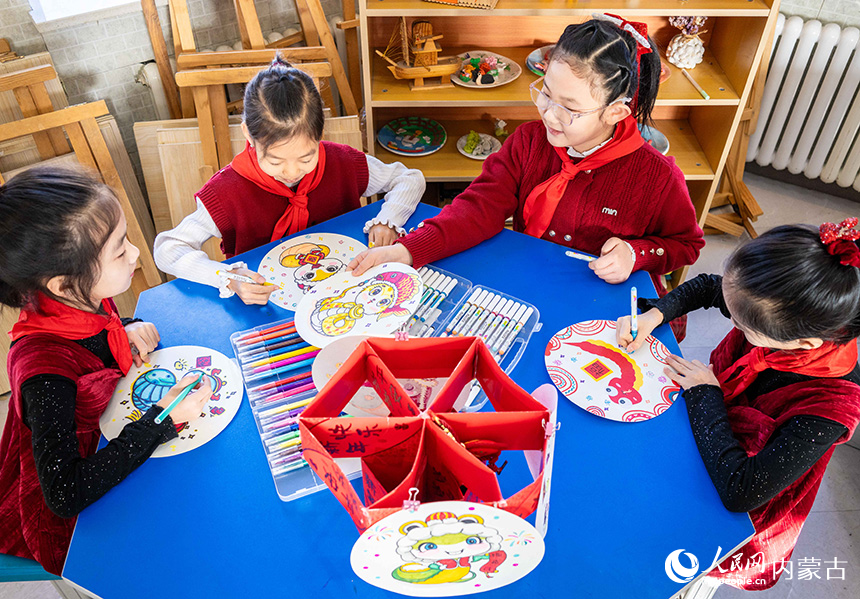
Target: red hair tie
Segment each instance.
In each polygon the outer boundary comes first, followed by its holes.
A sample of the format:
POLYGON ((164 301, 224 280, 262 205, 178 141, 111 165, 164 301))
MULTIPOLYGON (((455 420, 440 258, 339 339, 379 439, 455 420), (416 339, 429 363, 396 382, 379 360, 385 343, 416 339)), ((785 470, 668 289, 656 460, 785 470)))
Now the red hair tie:
MULTIPOLYGON (((637 73, 637 82, 641 76, 640 60, 641 56, 652 52, 652 48, 648 38, 647 24, 640 22, 630 22, 617 15, 607 13, 603 14, 592 14, 594 19, 607 21, 613 23, 629 35, 634 38, 637 43, 636 63, 637 73)), ((631 104, 631 108, 635 110, 638 98, 638 88, 634 92, 633 98, 631 104)))
POLYGON ((840 264, 860 268, 860 249, 855 242, 860 238, 860 231, 854 230, 858 223, 858 218, 850 217, 838 224, 832 223, 823 223, 819 228, 820 240, 824 243, 829 254, 840 258, 840 264))

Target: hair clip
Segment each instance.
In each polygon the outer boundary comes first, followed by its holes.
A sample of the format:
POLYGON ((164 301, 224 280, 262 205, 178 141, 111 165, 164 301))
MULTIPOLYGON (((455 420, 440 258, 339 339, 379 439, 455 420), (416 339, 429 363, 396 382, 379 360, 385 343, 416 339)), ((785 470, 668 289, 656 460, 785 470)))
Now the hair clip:
POLYGON ((647 36, 647 24, 639 22, 630 22, 617 15, 607 13, 603 14, 599 13, 594 13, 591 17, 597 20, 607 21, 614 24, 631 35, 636 40, 640 47, 638 55, 652 52, 652 48, 647 36))
POLYGON ((855 242, 860 238, 860 231, 853 229, 858 223, 858 217, 849 217, 838 224, 832 223, 823 223, 819 228, 819 235, 822 242, 826 247, 828 254, 839 257, 841 265, 860 267, 860 249, 855 242))

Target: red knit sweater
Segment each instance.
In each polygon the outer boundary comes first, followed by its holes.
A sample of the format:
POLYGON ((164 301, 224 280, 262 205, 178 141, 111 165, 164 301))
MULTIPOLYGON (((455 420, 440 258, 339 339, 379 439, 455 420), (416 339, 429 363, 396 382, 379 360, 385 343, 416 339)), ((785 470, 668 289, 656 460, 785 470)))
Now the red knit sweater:
MULTIPOLYGON (((269 243, 276 224, 288 206, 288 198, 264 190, 252 182, 238 174, 228 165, 212 177, 197 194, 221 233, 222 237, 221 249, 228 258, 269 243)), ((307 208, 309 213, 308 226, 325 221, 360 207, 360 198, 367 188, 369 174, 365 154, 348 146, 324 141, 326 155, 325 174, 319 186, 309 193, 307 208)))
MULTIPOLYGON (((665 157, 647 144, 637 151, 596 169, 580 173, 569 184, 543 239, 599 256, 602 245, 612 236, 629 242, 636 252, 635 270, 645 270, 655 274, 662 274, 693 263, 704 245, 703 234, 698 224, 682 173, 671 158, 665 157)), ((522 211, 526 199, 533 188, 561 170, 561 160, 546 139, 546 129, 539 120, 519 126, 498 152, 485 161, 482 172, 466 190, 436 216, 423 222, 416 230, 400 240, 411 253, 416 268, 467 249, 500 232, 506 219, 513 214, 515 231, 522 232, 525 227, 522 211)))

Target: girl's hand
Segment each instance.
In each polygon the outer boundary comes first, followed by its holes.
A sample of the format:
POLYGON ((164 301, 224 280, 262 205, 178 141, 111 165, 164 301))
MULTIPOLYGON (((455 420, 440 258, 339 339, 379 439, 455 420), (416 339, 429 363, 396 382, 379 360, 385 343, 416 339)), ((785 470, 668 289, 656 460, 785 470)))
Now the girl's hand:
POLYGON ((631 316, 626 316, 622 317, 617 320, 616 339, 619 348, 624 349, 628 353, 632 353, 637 350, 642 346, 646 339, 656 328, 662 324, 664 316, 661 311, 656 308, 649 309, 649 311, 638 316, 637 320, 638 330, 635 341, 631 333, 631 316))
POLYGON ((719 386, 719 382, 713 371, 713 365, 706 366, 701 362, 697 360, 689 361, 677 356, 670 354, 667 359, 668 368, 664 368, 664 373, 670 378, 686 390, 701 384, 719 386))
POLYGON ((124 327, 128 336, 129 342, 132 347, 137 349, 137 354, 133 353, 133 361, 136 367, 142 366, 147 360, 149 353, 155 349, 160 341, 160 336, 154 324, 147 322, 134 322, 124 327))
POLYGON ((388 246, 393 244, 399 237, 398 233, 390 226, 383 224, 377 224, 372 226, 368 233, 369 248, 384 246, 388 246))
MULTIPOLYGON (((203 376, 193 391, 186 396, 169 414, 175 424, 179 424, 193 421, 200 416, 205 405, 213 393, 209 376, 203 376)), ((157 404, 164 409, 187 387, 195 383, 200 374, 190 373, 181 379, 157 404)))
POLYGON ((347 268, 352 270, 353 276, 357 276, 362 274, 373 266, 389 262, 398 262, 409 265, 413 265, 413 259, 411 253, 403 244, 396 243, 392 245, 373 248, 360 253, 348 264, 347 268))
POLYGON ((244 303, 250 305, 255 304, 264 305, 268 302, 270 294, 278 288, 273 285, 263 285, 266 281, 264 277, 258 273, 245 268, 237 268, 229 271, 230 273, 247 276, 255 280, 257 284, 248 283, 232 280, 227 284, 228 288, 234 291, 244 303))
POLYGON ((615 284, 622 283, 628 279, 633 269, 634 261, 630 249, 624 241, 616 237, 611 237, 602 245, 600 257, 590 262, 589 267, 600 278, 608 283, 615 284))

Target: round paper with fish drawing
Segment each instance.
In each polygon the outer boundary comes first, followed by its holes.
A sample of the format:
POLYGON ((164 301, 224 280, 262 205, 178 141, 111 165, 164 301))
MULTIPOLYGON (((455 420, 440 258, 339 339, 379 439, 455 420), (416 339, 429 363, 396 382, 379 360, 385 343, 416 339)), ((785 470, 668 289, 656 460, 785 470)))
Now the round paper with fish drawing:
POLYGON ((314 233, 297 236, 283 242, 268 252, 261 261, 258 271, 269 282, 282 287, 271 294, 270 301, 283 308, 294 311, 302 297, 316 285, 345 270, 348 263, 358 254, 368 248, 364 244, 343 235, 328 233, 314 233))
POLYGON ((638 422, 658 416, 672 406, 680 388, 663 373, 669 351, 664 344, 651 335, 634 354, 628 354, 616 345, 616 322, 604 320, 578 322, 558 332, 549 342, 545 351, 545 363, 551 379, 558 389, 576 405, 597 416, 623 422, 638 422))
POLYGON ((545 551, 543 539, 533 526, 518 516, 487 505, 460 501, 440 501, 420 504, 415 511, 401 510, 379 521, 364 532, 354 546, 350 557, 352 568, 361 579, 374 586, 408 596, 433 597, 468 595, 501 588, 529 574, 541 561, 545 551))
MULTIPOLYGON (((321 390, 355 350, 359 343, 370 337, 366 335, 353 335, 335 340, 321 350, 314 360, 312 367, 313 382, 317 389, 321 390)), ((390 411, 370 383, 366 382, 342 411, 352 416, 361 417, 384 417, 389 415, 390 411)), ((425 410, 447 381, 447 377, 430 378, 397 379, 403 388, 416 404, 421 411, 425 410)), ((459 411, 465 403, 469 395, 470 385, 465 385, 454 405, 455 409, 459 411)))
POLYGON ((373 267, 360 276, 353 276, 350 271, 333 276, 310 290, 299 303, 295 316, 296 329, 303 340, 322 349, 336 339, 351 335, 386 336, 403 324, 418 308, 424 287, 420 275, 411 267, 398 263, 385 263, 373 267))
POLYGON ((242 379, 238 368, 234 362, 224 355, 212 349, 196 346, 176 346, 155 351, 149 355, 148 362, 139 367, 132 367, 128 374, 120 380, 112 398, 100 419, 100 429, 108 441, 118 436, 127 423, 137 420, 154 404, 159 402, 175 384, 188 374, 203 373, 208 378, 214 392, 204 408, 201 417, 190 423, 180 425, 177 430, 179 436, 159 446, 152 455, 158 457, 177 455, 201 446, 217 436, 231 421, 239 409, 243 395, 242 379))

